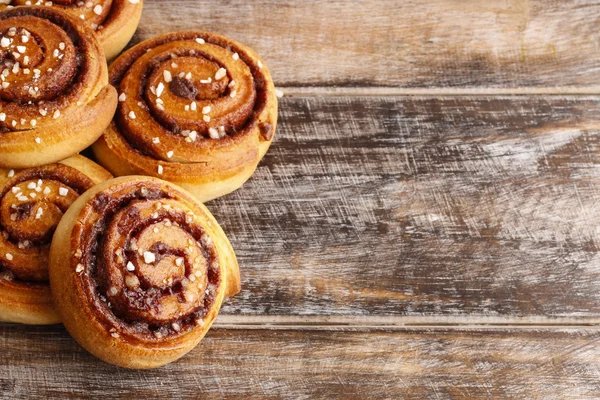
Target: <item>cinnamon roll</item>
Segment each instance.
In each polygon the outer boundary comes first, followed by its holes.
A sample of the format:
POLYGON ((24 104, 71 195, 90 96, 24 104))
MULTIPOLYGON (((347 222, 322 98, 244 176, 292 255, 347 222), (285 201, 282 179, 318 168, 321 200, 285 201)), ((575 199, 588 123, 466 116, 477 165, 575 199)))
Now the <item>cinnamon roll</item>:
POLYGON ((47 324, 56 323, 60 320, 53 306, 48 279, 48 257, 51 238, 57 225, 63 214, 77 197, 94 185, 112 177, 106 170, 84 157, 78 155, 56 164, 21 170, 0 169, 0 320, 33 324, 47 324))
POLYGON ((108 84, 108 73, 102 50, 89 27, 76 18, 50 7, 17 7, 0 13, 0 167, 11 168, 25 168, 53 163, 74 155, 94 142, 111 121, 117 104, 116 90, 108 84))
POLYGON ((102 137, 92 147, 99 162, 117 176, 135 174, 154 176, 178 184, 191 192, 201 201, 208 201, 237 189, 251 176, 272 142, 277 122, 277 100, 272 80, 267 67, 254 51, 232 40, 216 34, 203 32, 181 32, 160 36, 141 43, 121 55, 109 68, 110 81, 119 91, 119 104, 115 118, 102 137))
POLYGON ((2 0, 0 2, 7 5, 1 7, 9 8, 13 6, 23 6, 27 5, 40 6, 49 6, 61 9, 86 22, 94 30, 99 41, 103 48, 107 59, 111 60, 120 53, 134 35, 141 17, 143 0, 55 0, 51 1, 41 0, 2 0))
POLYGON ((219 312, 223 299, 238 292, 240 288, 239 271, 235 255, 226 236, 210 212, 185 191, 170 183, 153 178, 131 176, 113 179, 96 186, 75 201, 61 221, 54 236, 50 254, 50 281, 56 306, 68 331, 86 349, 106 362, 129 368, 154 368, 176 360, 195 347, 204 336, 219 312))

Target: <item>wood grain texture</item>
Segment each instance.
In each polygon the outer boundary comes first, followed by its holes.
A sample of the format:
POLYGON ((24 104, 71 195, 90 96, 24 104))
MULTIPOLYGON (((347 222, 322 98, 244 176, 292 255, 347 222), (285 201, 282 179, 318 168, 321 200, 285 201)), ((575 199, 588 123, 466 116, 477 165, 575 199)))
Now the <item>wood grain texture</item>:
POLYGON ((600 3, 595 0, 548 1, 544 0, 508 0, 500 2, 472 0, 396 1, 380 0, 358 1, 344 0, 322 1, 233 0, 223 1, 193 0, 145 0, 142 20, 134 42, 168 31, 199 29, 219 32, 251 46, 267 61, 277 85, 292 86, 314 85, 321 86, 389 86, 438 88, 479 87, 501 88, 512 87, 597 86, 600 79, 600 70, 597 57, 589 56, 597 53, 600 36, 597 26, 600 21, 600 3))
POLYGON ((571 319, 599 321, 600 310, 598 246, 600 242, 600 174, 599 99, 595 97, 445 97, 441 98, 373 97, 283 98, 276 141, 255 175, 240 191, 207 204, 228 234, 236 250, 242 272, 242 292, 224 307, 225 314, 258 315, 397 317, 396 323, 405 323, 410 317, 442 317, 535 319, 540 317, 555 318, 566 323, 571 319))
POLYGON ((0 398, 63 399, 90 398, 126 399, 183 398, 292 398, 296 399, 325 398, 363 399, 368 398, 413 399, 512 399, 516 398, 543 399, 593 399, 600 393, 600 355, 598 330, 563 329, 550 331, 536 329, 516 330, 512 329, 488 330, 407 329, 394 332, 344 332, 244 330, 213 330, 195 350, 177 363, 153 371, 129 371, 104 364, 83 351, 62 329, 54 327, 40 328, 0 325, 0 344, 4 352, 0 362, 0 398))

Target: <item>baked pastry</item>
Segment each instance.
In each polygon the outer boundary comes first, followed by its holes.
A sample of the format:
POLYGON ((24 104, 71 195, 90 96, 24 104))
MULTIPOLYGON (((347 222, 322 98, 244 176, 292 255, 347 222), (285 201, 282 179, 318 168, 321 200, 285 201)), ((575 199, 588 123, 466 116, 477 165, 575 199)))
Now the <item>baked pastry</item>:
POLYGON ((75 199, 95 184, 112 177, 106 170, 84 157, 78 155, 56 164, 21 170, 12 170, 0 169, 0 320, 33 324, 52 324, 60 321, 54 309, 48 279, 48 259, 50 243, 54 230, 63 214, 75 199))
POLYGON ((0 13, 0 123, 0 167, 11 168, 25 168, 53 163, 74 155, 94 142, 108 125, 116 109, 117 97, 115 89, 108 84, 108 73, 102 50, 89 27, 74 17, 50 7, 17 7, 0 13))
POLYGON ((270 145, 276 128, 277 116, 277 100, 273 83, 267 68, 254 51, 232 40, 216 34, 203 32, 183 32, 164 35, 143 42, 122 54, 109 68, 110 82, 119 92, 119 105, 114 120, 93 148, 97 161, 117 176, 136 174, 153 176, 173 182, 190 191, 201 201, 208 201, 237 189, 251 176, 270 145))
POLYGON ((117 56, 125 47, 135 33, 141 17, 143 4, 143 0, 56 0, 52 1, 38 0, 2 0, 0 3, 8 4, 0 7, 23 6, 27 5, 40 6, 50 6, 61 9, 86 22, 96 33, 98 39, 104 50, 107 59, 110 60, 117 56))
POLYGON ((130 176, 109 180, 88 191, 75 202, 62 219, 55 233, 50 254, 50 281, 56 306, 68 331, 86 349, 106 362, 129 368, 154 368, 176 360, 198 345, 217 315, 224 297, 237 293, 240 288, 239 270, 234 252, 226 236, 210 212, 185 191, 170 183, 154 178, 130 176))

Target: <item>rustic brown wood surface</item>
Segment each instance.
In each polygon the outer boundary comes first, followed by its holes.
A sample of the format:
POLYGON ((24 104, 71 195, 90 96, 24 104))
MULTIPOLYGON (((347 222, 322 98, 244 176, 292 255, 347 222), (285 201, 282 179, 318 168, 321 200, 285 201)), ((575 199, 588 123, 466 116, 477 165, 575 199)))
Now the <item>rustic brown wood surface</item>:
POLYGON ((263 315, 355 316, 365 320, 384 315, 389 323, 403 323, 413 318, 434 323, 444 316, 456 320, 491 317, 509 320, 527 317, 600 320, 600 297, 598 293, 600 222, 600 137, 600 103, 597 98, 565 97, 455 97, 432 98, 374 97, 299 97, 282 99, 277 141, 252 180, 238 192, 208 204, 230 236, 241 261, 245 291, 224 308, 228 314, 263 315))
POLYGON ((383 0, 307 0, 303 1, 247 0, 212 1, 206 0, 147 0, 136 41, 169 31, 199 29, 219 32, 252 46, 267 61, 277 84, 289 86, 332 86, 336 85, 381 86, 412 88, 495 88, 571 86, 582 90, 599 84, 600 74, 596 58, 600 36, 597 26, 600 19, 600 3, 592 1, 520 0, 490 1, 470 0, 397 1, 383 0))
POLYGON ((378 398, 411 399, 477 398, 512 399, 516 397, 542 399, 593 399, 600 393, 600 355, 597 350, 600 333, 597 329, 457 329, 435 328, 385 331, 277 330, 212 330, 198 348, 177 363, 153 371, 129 371, 101 363, 80 348, 61 328, 0 327, 0 343, 3 349, 3 361, 0 365, 0 387, 6 398, 61 399, 88 398, 124 399, 169 398, 230 398, 357 399, 378 398))
POLYGON ((241 190, 207 204, 221 223, 236 249, 242 271, 242 293, 225 305, 215 327, 197 349, 178 362, 154 371, 128 371, 104 364, 83 351, 60 326, 36 327, 0 324, 0 398, 394 398, 421 399, 496 398, 583 399, 600 398, 600 135, 600 72, 598 57, 600 2, 523 0, 488 2, 473 0, 395 1, 145 0, 144 14, 133 43, 169 31, 195 29, 220 32, 253 47, 266 61, 278 86, 284 91, 276 140, 253 178, 241 190))

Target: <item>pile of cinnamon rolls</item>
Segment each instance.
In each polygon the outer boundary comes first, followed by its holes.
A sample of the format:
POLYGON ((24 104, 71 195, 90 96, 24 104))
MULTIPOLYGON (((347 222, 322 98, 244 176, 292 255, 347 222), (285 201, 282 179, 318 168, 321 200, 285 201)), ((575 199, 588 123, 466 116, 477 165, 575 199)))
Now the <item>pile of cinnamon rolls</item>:
POLYGON ((0 320, 31 324, 63 323, 71 335, 86 349, 104 361, 128 368, 154 368, 179 359, 197 345, 213 323, 225 298, 240 292, 240 276, 236 257, 230 242, 203 202, 228 194, 246 183, 273 141, 277 120, 277 97, 267 66, 253 50, 218 34, 197 31, 173 33, 146 40, 119 55, 133 35, 140 20, 143 0, 40 1, 5 0, 0 1, 0 320), (77 154, 90 146, 89 158, 77 154))

